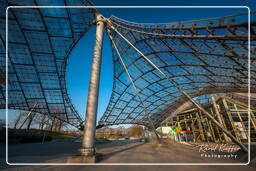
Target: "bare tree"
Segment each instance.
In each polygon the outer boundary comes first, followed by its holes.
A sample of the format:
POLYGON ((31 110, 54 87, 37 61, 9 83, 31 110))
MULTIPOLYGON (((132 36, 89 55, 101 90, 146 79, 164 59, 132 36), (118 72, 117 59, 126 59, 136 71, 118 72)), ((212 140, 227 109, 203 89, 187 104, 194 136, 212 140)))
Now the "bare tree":
POLYGON ((28 115, 27 119, 28 117, 27 130, 29 130, 31 126, 31 125, 36 114, 34 113, 36 112, 32 112, 30 113, 32 114, 28 115))
POLYGON ((62 121, 58 119, 57 118, 54 126, 55 128, 55 132, 61 132, 63 127, 65 126, 65 122, 62 121))
POLYGON ((43 130, 45 125, 47 121, 46 114, 40 114, 38 120, 39 129, 42 130, 43 130))
POLYGON ((122 129, 119 127, 115 129, 114 128, 114 133, 117 137, 121 137, 122 133, 122 129))
POLYGON ((0 119, 0 129, 5 127, 6 125, 6 123, 4 119, 0 119))
POLYGON ((142 126, 136 125, 131 126, 128 130, 128 135, 130 136, 139 137, 143 135, 144 130, 142 126))
POLYGON ((48 125, 48 129, 51 131, 57 132, 61 132, 64 126, 66 126, 66 123, 63 121, 62 121, 55 117, 50 117, 49 120, 48 124, 46 125, 48 125))
POLYGON ((19 123, 24 115, 23 113, 25 112, 20 112, 14 121, 14 125, 13 128, 16 129, 17 129, 17 127, 19 123))
POLYGON ((55 122, 55 117, 53 118, 51 118, 51 124, 50 131, 53 131, 55 122))
POLYGON ((22 128, 27 121, 27 113, 29 112, 24 111, 20 111, 20 112, 17 116, 15 120, 13 122, 13 128, 16 129, 17 129, 18 125, 20 125, 19 128, 20 130, 22 128))
POLYGON ((45 129, 49 131, 50 131, 52 126, 52 122, 53 118, 48 115, 46 117, 45 125, 45 129))

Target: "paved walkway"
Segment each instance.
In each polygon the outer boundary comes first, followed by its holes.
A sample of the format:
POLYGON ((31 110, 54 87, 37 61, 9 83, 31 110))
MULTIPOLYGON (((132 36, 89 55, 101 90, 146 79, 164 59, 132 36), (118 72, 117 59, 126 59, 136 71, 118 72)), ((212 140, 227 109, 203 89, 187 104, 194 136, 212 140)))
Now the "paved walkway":
MULTIPOLYGON (((134 143, 116 147, 106 149, 104 148, 97 151, 103 153, 103 158, 101 163, 239 163, 241 160, 234 159, 230 159, 222 157, 223 158, 219 158, 213 156, 207 157, 203 154, 205 153, 199 152, 199 148, 197 148, 190 146, 178 143, 166 144, 162 146, 157 146, 152 143, 134 143)), ((208 152, 207 154, 212 154, 208 152)))
MULTIPOLYGON (((242 162, 238 159, 234 159, 222 158, 220 159, 212 157, 202 157, 199 149, 191 146, 177 143, 172 143, 167 145, 161 146, 156 146, 152 143, 148 143, 125 141, 118 141, 110 143, 98 145, 98 149, 97 151, 103 154, 103 157, 99 164, 103 164, 140 163, 148 164, 153 163, 162 163, 166 164, 171 163, 217 163, 237 163, 242 162)), ((59 170, 63 171, 68 170, 82 170, 86 169, 99 170, 105 170, 103 171, 113 170, 124 171, 132 169, 139 170, 164 170, 172 168, 175 168, 175 170, 196 170, 207 169, 207 171, 222 170, 227 170, 232 169, 241 171, 244 170, 252 170, 256 169, 249 166, 181 166, 120 166, 102 166, 96 165, 98 166, 29 166, 17 167, 5 169, 10 170, 45 170, 51 169, 52 170, 59 170)), ((41 156, 37 156, 33 150, 38 145, 29 146, 31 147, 30 156, 15 156, 15 152, 10 153, 10 160, 19 161, 23 160, 32 162, 33 160, 37 162, 41 159, 41 162, 45 162, 50 163, 54 162, 61 163, 65 163, 68 157, 75 154, 77 150, 80 146, 80 144, 53 144, 49 143, 48 145, 41 148, 43 151, 41 156), (49 155, 43 155, 48 153, 45 152, 46 148, 51 151, 49 155), (63 153, 58 155, 56 152, 63 153)), ((23 148, 27 145, 24 144, 23 148)), ((19 148, 18 146, 15 148, 19 148)), ((36 148, 40 151, 40 149, 36 148)))

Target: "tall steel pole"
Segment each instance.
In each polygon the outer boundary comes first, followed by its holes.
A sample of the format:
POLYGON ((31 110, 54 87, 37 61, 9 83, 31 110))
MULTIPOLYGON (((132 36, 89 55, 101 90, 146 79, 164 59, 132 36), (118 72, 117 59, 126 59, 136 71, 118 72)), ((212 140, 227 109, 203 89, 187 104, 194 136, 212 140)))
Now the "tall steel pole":
POLYGON ((99 82, 100 80, 100 69, 101 63, 102 49, 104 30, 104 25, 103 18, 100 14, 96 13, 96 36, 94 45, 94 49, 92 61, 92 65, 90 77, 90 81, 88 93, 88 98, 86 112, 86 120, 84 128, 84 134, 83 138, 82 147, 80 150, 81 155, 89 156, 91 155, 95 155, 95 149, 94 144, 96 125, 97 112, 98 102, 99 82))

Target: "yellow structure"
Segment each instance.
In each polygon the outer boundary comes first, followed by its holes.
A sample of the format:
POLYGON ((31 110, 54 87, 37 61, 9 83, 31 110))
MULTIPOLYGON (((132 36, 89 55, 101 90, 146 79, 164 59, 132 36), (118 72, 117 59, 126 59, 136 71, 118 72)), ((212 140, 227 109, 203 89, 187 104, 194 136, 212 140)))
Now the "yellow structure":
MULTIPOLYGON (((248 108, 246 104, 243 103, 225 96, 220 96, 215 99, 217 111, 216 113, 213 101, 205 105, 205 109, 221 123, 223 127, 232 133, 240 142, 244 143, 248 143, 248 138, 249 130, 248 132, 249 122, 249 113, 250 115, 250 126, 251 142, 256 142, 256 121, 255 117, 256 113, 256 109, 252 107, 250 112, 248 112, 248 108)), ((226 143, 230 143, 231 141, 222 131, 213 124, 211 120, 210 120, 196 108, 194 108, 182 112, 173 117, 169 120, 163 122, 162 126, 169 126, 173 127, 181 125, 182 130, 190 130, 193 132, 189 133, 190 132, 177 133, 180 141, 206 142, 226 143)))

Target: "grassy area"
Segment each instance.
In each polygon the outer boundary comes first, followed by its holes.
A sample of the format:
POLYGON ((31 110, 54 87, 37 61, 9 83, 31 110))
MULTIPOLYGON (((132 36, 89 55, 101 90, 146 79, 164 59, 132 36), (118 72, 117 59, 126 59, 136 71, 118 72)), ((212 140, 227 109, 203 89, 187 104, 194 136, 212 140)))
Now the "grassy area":
MULTIPOLYGON (((121 138, 125 138, 128 136, 122 136, 113 134, 109 134, 105 133, 107 134, 100 133, 96 133, 96 138, 100 138, 112 140, 116 140, 121 138)), ((143 138, 143 136, 138 136, 134 137, 128 137, 131 139, 136 139, 143 138)))
POLYGON ((101 134, 97 133, 96 134, 96 138, 110 139, 113 140, 117 139, 122 138, 121 136, 109 134, 103 134, 99 133, 101 134))
POLYGON ((50 132, 52 131, 44 130, 32 129, 28 132, 30 133, 34 133, 42 135, 40 136, 51 137, 52 141, 54 139, 65 141, 66 141, 70 139, 74 139, 78 137, 70 135, 64 133, 54 132, 50 132))
POLYGON ((43 131, 44 132, 47 134, 45 135, 52 136, 50 137, 59 139, 66 138, 73 138, 71 139, 76 138, 78 137, 76 137, 71 135, 60 133, 55 132, 43 131))
MULTIPOLYGON (((8 132, 8 143, 13 144, 26 143, 30 143, 46 141, 51 141, 52 139, 52 137, 45 134, 46 135, 44 135, 38 131, 34 131, 34 130, 29 131, 22 129, 10 129, 9 127, 8 132)), ((0 139, 0 143, 5 143, 5 136, 1 136, 0 139)), ((7 132, 3 129, 1 129, 0 132, 1 135, 5 135, 5 132, 7 132)))
MULTIPOLYGON (((9 127, 8 134, 8 139, 9 143, 13 144, 26 143, 42 142, 55 140, 65 142, 70 142, 70 141, 78 139, 79 137, 65 133, 53 132, 47 130, 31 129, 28 131, 24 129, 10 129, 9 127)), ((0 143, 5 143, 5 129, 1 129, 0 132, 0 134, 4 136, 1 136, 0 137, 0 143)), ((98 136, 100 137, 95 137, 98 138, 95 143, 100 143, 104 142, 105 143, 109 141, 105 140, 107 141, 103 141, 104 137, 98 136)), ((109 139, 116 140, 114 139, 119 139, 119 137, 114 135, 113 135, 106 137, 109 139)), ((79 138, 82 139, 82 137, 79 138)))

